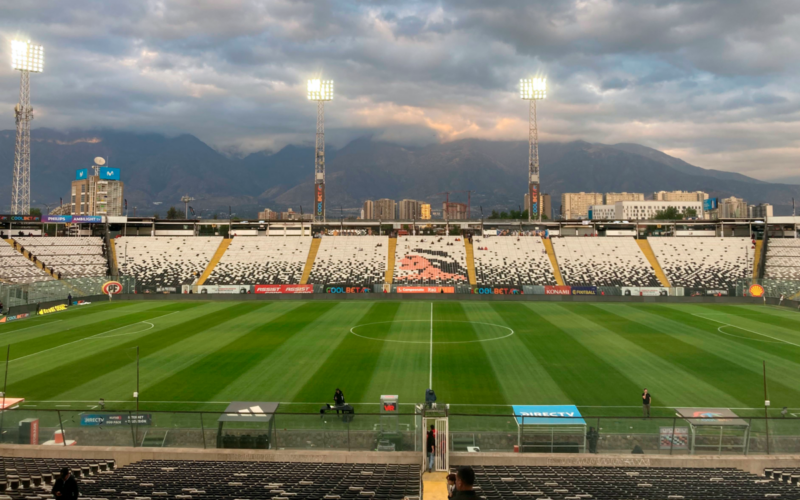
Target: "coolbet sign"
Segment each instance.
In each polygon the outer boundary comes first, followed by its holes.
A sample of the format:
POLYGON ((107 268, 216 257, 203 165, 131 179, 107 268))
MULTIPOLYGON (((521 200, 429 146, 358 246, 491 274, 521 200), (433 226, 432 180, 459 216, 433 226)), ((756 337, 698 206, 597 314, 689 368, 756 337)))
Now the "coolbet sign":
POLYGON ((523 292, 521 289, 512 287, 496 287, 492 288, 484 287, 476 288, 474 293, 479 294, 509 295, 512 294, 522 294, 523 292))
POLYGON ((122 293, 123 288, 120 282, 114 281, 110 281, 103 284, 102 289, 103 294, 108 295, 109 293, 114 294, 118 294, 122 293))
POLYGON ((316 207, 316 214, 319 218, 323 216, 324 208, 324 184, 316 184, 316 191, 315 195, 316 207))
POLYGON ((332 286, 327 286, 325 289, 325 293, 338 294, 351 294, 370 293, 373 291, 367 287, 354 287, 332 286))

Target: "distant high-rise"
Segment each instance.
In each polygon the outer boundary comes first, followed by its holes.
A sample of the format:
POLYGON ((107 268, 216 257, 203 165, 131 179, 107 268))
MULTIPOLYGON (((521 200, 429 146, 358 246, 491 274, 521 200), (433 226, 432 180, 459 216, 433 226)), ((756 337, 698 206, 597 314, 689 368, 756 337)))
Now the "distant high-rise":
POLYGON ((430 220, 431 218, 431 206, 430 204, 422 203, 420 206, 420 217, 418 217, 422 220, 430 220))
POLYGON ((681 191, 660 191, 653 193, 653 200, 658 201, 699 201, 701 202, 709 198, 707 193, 700 191, 691 192, 681 191))
MULTIPOLYGON (((71 190, 71 215, 123 216, 124 196, 124 184, 120 179, 120 171, 116 168, 111 168, 94 165, 94 175, 90 175, 90 169, 81 169, 76 172, 76 180, 72 181, 71 190)), ((101 158, 95 159, 100 163, 101 158)))
POLYGON ((773 217, 773 205, 766 203, 761 203, 761 204, 749 206, 749 217, 754 218, 758 218, 773 217))
POLYGON ((399 202, 399 220, 412 220, 421 218, 421 210, 422 202, 415 200, 404 199, 399 202))
POLYGON ((462 203, 450 202, 443 202, 443 218, 450 220, 466 220, 468 216, 468 208, 467 204, 462 203))
POLYGON ((374 215, 373 219, 379 219, 384 221, 389 220, 396 220, 396 201, 389 199, 380 199, 374 202, 374 215))
POLYGON ((612 205, 618 201, 644 201, 645 198, 643 193, 632 193, 623 192, 619 193, 605 193, 605 205, 612 205))
POLYGON ((603 195, 600 193, 589 193, 582 192, 578 193, 562 193, 562 217, 567 220, 572 219, 587 218, 590 206, 603 204, 603 195))
POLYGON ((280 213, 272 210, 268 208, 265 208, 264 211, 259 212, 258 215, 259 220, 269 221, 270 220, 280 220, 280 213))
POLYGON ((729 197, 730 198, 720 199, 718 207, 719 218, 723 219, 726 218, 746 218, 749 214, 749 208, 747 202, 741 198, 729 197))
POLYGON ((374 214, 374 202, 371 200, 366 200, 363 205, 362 210, 362 219, 366 220, 370 220, 375 219, 374 214))

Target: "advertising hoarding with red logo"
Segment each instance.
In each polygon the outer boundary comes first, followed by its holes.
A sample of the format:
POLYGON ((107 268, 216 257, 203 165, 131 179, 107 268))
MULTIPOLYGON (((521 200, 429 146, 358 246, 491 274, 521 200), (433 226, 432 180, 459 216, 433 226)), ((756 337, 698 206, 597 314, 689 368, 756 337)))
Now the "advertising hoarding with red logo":
POLYGON ((455 293, 455 287, 449 286, 398 286, 396 289, 396 293, 455 293))
POLYGON ((571 286, 544 286, 545 295, 571 295, 571 286))
POLYGON ((255 285, 254 289, 254 293, 259 294, 286 294, 309 293, 314 293, 313 285, 255 285))

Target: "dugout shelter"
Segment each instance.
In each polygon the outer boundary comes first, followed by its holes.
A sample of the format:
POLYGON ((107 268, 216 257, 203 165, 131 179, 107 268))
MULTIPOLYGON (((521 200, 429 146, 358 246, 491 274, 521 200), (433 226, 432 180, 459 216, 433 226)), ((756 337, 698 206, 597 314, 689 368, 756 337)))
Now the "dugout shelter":
POLYGON ((512 409, 518 428, 518 450, 522 453, 586 453, 586 444, 587 425, 577 407, 573 405, 513 405, 512 409))
POLYGON ((748 422, 741 418, 728 408, 676 408, 676 414, 687 421, 689 428, 689 453, 693 455, 698 453, 709 452, 719 455, 723 454, 723 450, 730 450, 736 454, 747 454, 749 447, 750 426, 748 422))
POLYGON ((269 449, 274 441, 275 425, 275 416, 279 403, 275 402, 248 402, 236 401, 230 403, 223 414, 218 418, 217 448, 269 449))

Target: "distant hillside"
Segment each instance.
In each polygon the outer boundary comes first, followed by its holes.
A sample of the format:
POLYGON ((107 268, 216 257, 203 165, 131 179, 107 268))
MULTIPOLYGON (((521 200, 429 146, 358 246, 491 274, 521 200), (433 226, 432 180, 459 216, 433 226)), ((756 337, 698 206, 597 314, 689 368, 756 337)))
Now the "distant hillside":
MULTIPOLYGON (((88 167, 95 156, 109 157, 109 165, 121 168, 131 212, 136 205, 138 214, 164 213, 170 205, 178 206, 184 193, 195 197, 194 207, 206 217, 214 212, 227 213, 228 205, 240 216, 252 217, 259 208, 270 207, 276 209, 304 207, 307 212, 312 204, 313 168, 313 147, 288 146, 277 152, 260 152, 238 160, 224 156, 190 134, 174 137, 103 130, 62 132, 46 129, 32 131, 32 194, 34 205, 57 204, 60 196, 66 200, 75 169, 88 167)), ((472 191, 473 213, 521 206, 525 190, 528 147, 526 142, 466 140, 415 148, 363 138, 353 141, 341 149, 327 148, 328 211, 357 209, 366 198, 420 199, 439 205, 444 199, 443 192, 450 191, 452 201, 466 201, 468 190, 472 191)), ((660 190, 704 190, 717 197, 739 196, 751 203, 772 202, 778 214, 790 214, 792 197, 800 199, 800 185, 767 183, 739 174, 699 168, 658 151, 636 144, 603 145, 577 141, 566 143, 545 143, 540 146, 543 191, 551 194, 557 207, 562 192, 585 191, 621 191, 650 193, 660 190)), ((9 207, 14 151, 14 131, 1 131, 0 136, 0 207, 9 207)))

